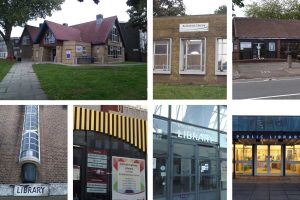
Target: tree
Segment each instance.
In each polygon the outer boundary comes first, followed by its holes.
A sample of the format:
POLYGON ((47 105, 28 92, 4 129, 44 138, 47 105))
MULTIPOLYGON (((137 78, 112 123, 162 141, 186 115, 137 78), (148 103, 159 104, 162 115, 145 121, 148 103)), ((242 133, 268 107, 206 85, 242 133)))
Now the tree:
POLYGON ((226 5, 222 5, 221 7, 220 5, 218 9, 214 11, 214 14, 227 14, 227 6, 226 5))
MULTIPOLYGON (((101 0, 93 0, 95 4, 98 4, 100 1, 101 0)), ((78 0, 79 2, 83 2, 85 0, 78 0)))
POLYGON ((15 26, 23 26, 27 21, 39 18, 44 18, 47 16, 51 15, 52 11, 61 9, 60 5, 65 1, 63 0, 29 0, 31 1, 25 0, 0 0, 0 34, 4 40, 7 47, 8 57, 13 57, 13 50, 12 45, 10 39, 12 28, 15 26))
POLYGON ((148 31, 147 30, 147 0, 127 0, 127 5, 131 8, 127 10, 127 14, 128 13, 130 18, 129 22, 133 27, 137 27, 144 32, 148 31))
POLYGON ((249 17, 261 18, 274 19, 300 19, 300 4, 299 0, 262 0, 259 2, 253 2, 253 3, 246 6, 245 14, 249 17))
POLYGON ((153 0, 153 15, 156 16, 180 16, 185 15, 185 6, 183 2, 183 0, 153 0))
POLYGON ((232 4, 233 2, 232 7, 233 12, 234 10, 234 6, 237 6, 241 8, 245 6, 244 5, 243 0, 232 0, 232 4))

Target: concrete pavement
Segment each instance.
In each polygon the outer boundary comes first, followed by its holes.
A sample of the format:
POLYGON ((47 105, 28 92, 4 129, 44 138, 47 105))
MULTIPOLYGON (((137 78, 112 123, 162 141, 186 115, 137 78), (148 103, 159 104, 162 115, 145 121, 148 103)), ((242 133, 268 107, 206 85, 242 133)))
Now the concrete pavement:
POLYGON ((8 73, 1 82, 0 85, 0 100, 46 100, 47 98, 46 94, 45 93, 41 88, 40 83, 36 75, 33 70, 32 65, 34 63, 28 62, 20 62, 22 63, 18 63, 14 64, 8 73))

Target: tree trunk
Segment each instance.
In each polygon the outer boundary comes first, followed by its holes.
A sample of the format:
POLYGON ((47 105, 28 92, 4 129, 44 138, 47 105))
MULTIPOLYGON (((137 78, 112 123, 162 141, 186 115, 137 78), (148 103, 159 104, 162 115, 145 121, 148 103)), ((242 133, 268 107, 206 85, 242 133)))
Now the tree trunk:
POLYGON ((11 31, 7 32, 6 30, 5 34, 5 38, 4 39, 7 49, 7 54, 8 52, 7 57, 8 58, 13 58, 14 55, 13 46, 10 36, 11 35, 11 31))

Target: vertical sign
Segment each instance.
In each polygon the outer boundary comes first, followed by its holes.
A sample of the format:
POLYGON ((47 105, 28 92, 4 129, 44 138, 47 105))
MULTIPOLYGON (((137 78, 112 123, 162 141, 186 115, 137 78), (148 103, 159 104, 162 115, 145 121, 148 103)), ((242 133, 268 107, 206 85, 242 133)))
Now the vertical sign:
POLYGON ((117 157, 113 156, 112 159, 112 200, 125 200, 129 199, 134 200, 146 200, 145 187, 146 189, 145 180, 145 159, 140 159, 121 157, 117 157))
POLYGON ((100 150, 90 149, 88 150, 87 163, 87 192, 90 193, 107 193, 107 185, 108 181, 107 174, 107 151, 105 150, 100 150))

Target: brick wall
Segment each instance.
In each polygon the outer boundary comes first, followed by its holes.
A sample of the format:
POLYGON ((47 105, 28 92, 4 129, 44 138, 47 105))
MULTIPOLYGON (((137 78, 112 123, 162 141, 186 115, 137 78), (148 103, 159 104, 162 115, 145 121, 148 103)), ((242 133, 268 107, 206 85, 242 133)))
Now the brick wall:
MULTIPOLYGON (((38 173, 39 171, 37 182, 42 183, 56 183, 60 182, 65 183, 67 182, 67 110, 62 107, 64 106, 40 106, 39 120, 40 126, 40 148, 41 154, 40 165, 38 165, 38 173)), ((12 184, 21 183, 20 173, 21 175, 21 164, 18 163, 22 132, 24 106, 0 106, 0 180, 0 184, 12 184)))
POLYGON ((167 39, 171 38, 172 42, 171 67, 171 74, 154 74, 154 83, 183 83, 206 84, 226 84, 226 76, 222 75, 215 75, 216 49, 216 38, 221 37, 226 38, 227 33, 226 24, 226 15, 202 15, 202 16, 158 17, 154 17, 153 22, 153 37, 154 41, 158 40, 167 39), (179 74, 179 67, 180 41, 181 37, 183 39, 195 39, 206 38, 206 75, 187 75, 179 74), (179 32, 179 24, 183 24, 186 23, 209 23, 209 31, 201 32, 179 32))

